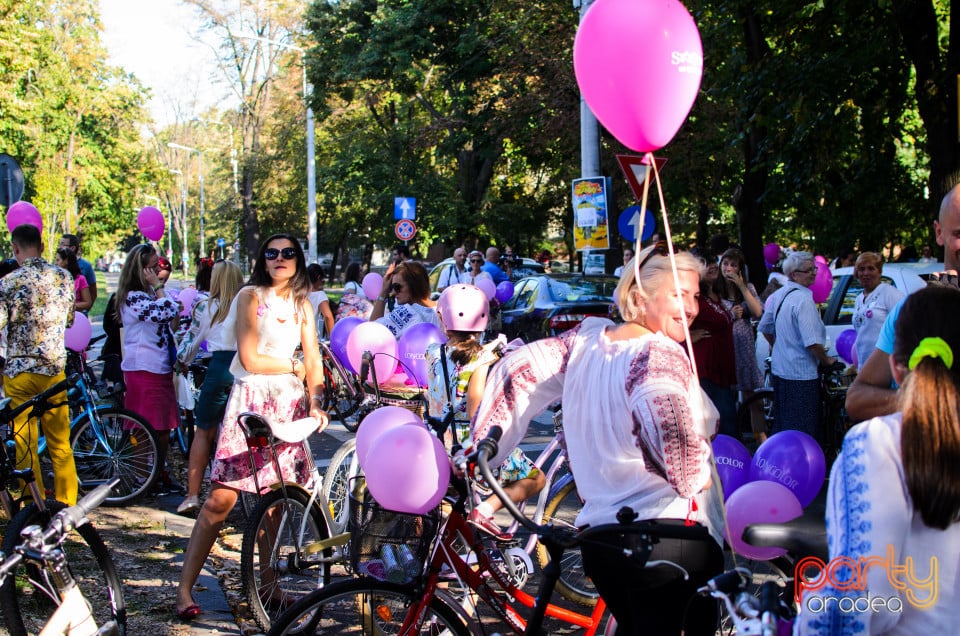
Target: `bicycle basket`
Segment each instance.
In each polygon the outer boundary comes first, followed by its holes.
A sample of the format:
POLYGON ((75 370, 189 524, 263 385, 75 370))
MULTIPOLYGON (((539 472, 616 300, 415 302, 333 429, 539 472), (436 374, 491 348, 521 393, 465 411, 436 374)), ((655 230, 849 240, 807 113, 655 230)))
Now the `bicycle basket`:
POLYGON ((388 510, 375 501, 366 488, 362 487, 350 492, 350 557, 352 569, 356 574, 396 583, 411 583, 422 576, 434 541, 438 534, 440 523, 439 507, 423 515, 408 514, 388 510))
POLYGON ((384 405, 398 406, 410 411, 423 418, 425 414, 425 403, 423 399, 416 398, 412 399, 406 399, 395 394, 381 393, 379 402, 384 405))

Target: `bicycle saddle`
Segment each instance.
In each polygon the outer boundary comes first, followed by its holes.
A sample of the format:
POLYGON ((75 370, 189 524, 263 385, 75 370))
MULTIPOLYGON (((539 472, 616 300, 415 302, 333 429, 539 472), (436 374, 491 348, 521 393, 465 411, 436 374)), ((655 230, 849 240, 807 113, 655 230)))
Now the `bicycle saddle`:
POLYGON ((237 419, 247 438, 266 437, 272 437, 287 443, 300 443, 319 428, 319 421, 313 417, 305 417, 292 422, 276 423, 263 415, 246 412, 239 415, 237 419))
POLYGON ((826 531, 825 526, 822 520, 810 519, 802 516, 785 523, 773 523, 753 524, 745 527, 742 536, 743 540, 750 545, 761 547, 779 547, 787 550, 799 558, 810 556, 818 557, 826 562, 829 558, 826 531))

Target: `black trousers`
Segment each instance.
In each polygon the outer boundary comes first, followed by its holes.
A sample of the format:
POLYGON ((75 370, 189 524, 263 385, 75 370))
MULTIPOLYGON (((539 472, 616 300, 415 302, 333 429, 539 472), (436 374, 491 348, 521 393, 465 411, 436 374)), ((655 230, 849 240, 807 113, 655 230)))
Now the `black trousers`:
MULTIPOLYGON (((689 573, 689 580, 684 580, 681 571, 671 566, 644 567, 624 557, 622 548, 631 548, 640 543, 637 535, 612 532, 591 537, 591 542, 580 546, 585 571, 617 620, 617 636, 644 635, 679 635, 683 629, 686 635, 714 635, 718 620, 717 600, 695 594, 696 590, 723 570, 723 552, 703 526, 697 526, 702 531, 703 539, 660 539, 654 548, 649 560, 667 560, 682 566, 689 573)), ((683 525, 684 520, 656 520, 662 525, 683 525)))

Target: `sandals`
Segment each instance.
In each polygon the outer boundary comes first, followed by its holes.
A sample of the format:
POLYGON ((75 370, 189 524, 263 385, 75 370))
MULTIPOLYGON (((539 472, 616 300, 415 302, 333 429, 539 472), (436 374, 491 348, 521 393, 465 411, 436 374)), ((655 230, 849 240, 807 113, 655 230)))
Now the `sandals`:
POLYGON ((181 610, 177 608, 176 613, 177 617, 182 620, 189 621, 197 617, 201 612, 200 605, 194 603, 181 610))
POLYGON ((200 505, 198 496, 187 496, 176 510, 176 514, 187 516, 195 513, 200 509, 200 505))

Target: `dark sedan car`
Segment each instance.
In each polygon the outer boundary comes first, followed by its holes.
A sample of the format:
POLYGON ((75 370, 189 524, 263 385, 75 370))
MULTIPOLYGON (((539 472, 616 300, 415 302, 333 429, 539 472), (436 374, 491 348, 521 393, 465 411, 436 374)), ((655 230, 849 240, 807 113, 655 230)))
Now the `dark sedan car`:
POLYGON ((574 327, 588 316, 610 317, 614 305, 613 298, 618 279, 611 276, 588 276, 580 274, 558 274, 543 274, 524 278, 516 282, 514 296, 502 306, 502 330, 510 338, 518 337, 527 342, 555 335, 574 327))

